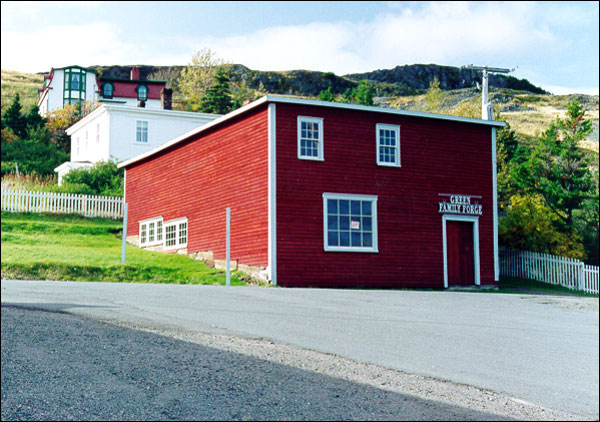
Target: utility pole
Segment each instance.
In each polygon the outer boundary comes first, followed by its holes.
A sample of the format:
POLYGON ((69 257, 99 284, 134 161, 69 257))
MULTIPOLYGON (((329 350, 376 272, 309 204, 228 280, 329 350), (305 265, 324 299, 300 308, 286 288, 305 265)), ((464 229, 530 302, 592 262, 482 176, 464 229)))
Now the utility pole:
POLYGON ((484 66, 476 66, 469 64, 470 65, 463 66, 463 68, 482 71, 482 119, 487 120, 493 120, 493 107, 492 103, 488 99, 488 79, 490 73, 503 73, 505 74, 515 70, 515 68, 511 69, 499 68, 484 66))

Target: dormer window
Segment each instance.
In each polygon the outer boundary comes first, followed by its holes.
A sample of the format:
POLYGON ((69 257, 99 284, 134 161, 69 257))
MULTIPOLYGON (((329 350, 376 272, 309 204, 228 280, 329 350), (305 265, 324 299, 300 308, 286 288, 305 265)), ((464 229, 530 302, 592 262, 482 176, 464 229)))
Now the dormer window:
POLYGON ((108 98, 112 98, 113 96, 114 87, 112 83, 108 82, 103 85, 103 97, 108 98))
POLYGON ((143 85, 140 85, 137 87, 138 101, 146 101, 147 99, 148 94, 148 90, 147 86, 143 85))

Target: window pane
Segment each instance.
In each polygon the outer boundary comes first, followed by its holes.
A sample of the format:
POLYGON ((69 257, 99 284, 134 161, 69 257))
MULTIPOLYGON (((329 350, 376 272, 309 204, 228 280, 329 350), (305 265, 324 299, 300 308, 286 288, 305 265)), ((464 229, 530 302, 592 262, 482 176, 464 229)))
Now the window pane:
POLYGON ((349 215, 349 201, 347 200, 339 200, 339 211, 340 215, 349 215))
POLYGON ((342 231, 341 233, 340 231, 340 246, 350 246, 350 233, 346 231, 342 231))
POLYGON ((339 219, 340 229, 343 230, 349 230, 350 226, 350 218, 347 216, 340 216, 339 219))
POLYGON ((328 198, 327 203, 328 214, 337 214, 338 212, 338 201, 333 199, 329 199, 328 198))
POLYGON ((331 246, 338 246, 338 232, 336 231, 329 231, 328 234, 328 245, 331 246))
POLYGON ((371 231, 372 229, 372 221, 371 217, 363 217, 362 220, 362 229, 365 231, 371 231))
POLYGON ((371 215, 371 202, 369 201, 362 201, 362 215, 371 215))
POLYGON ((360 216, 361 212, 361 201, 351 201, 351 214, 354 216, 360 216))
POLYGON ((353 232, 352 235, 351 240, 352 238, 352 246, 362 247, 361 237, 361 233, 359 232, 353 232))
POLYGON ((363 246, 366 247, 371 247, 373 246, 372 241, 372 234, 370 233, 364 233, 363 236, 363 246))
POLYGON ((337 230, 338 228, 338 217, 329 215, 328 218, 328 229, 331 230, 337 230))

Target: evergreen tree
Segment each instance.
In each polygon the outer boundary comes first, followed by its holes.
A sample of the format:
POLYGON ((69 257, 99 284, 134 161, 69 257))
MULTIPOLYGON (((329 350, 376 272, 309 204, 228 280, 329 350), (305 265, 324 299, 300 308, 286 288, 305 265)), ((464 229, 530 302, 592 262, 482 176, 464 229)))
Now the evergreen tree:
POLYGON ((20 102, 20 98, 18 93, 16 93, 13 101, 2 117, 2 128, 6 127, 10 128, 15 135, 22 139, 26 137, 27 133, 27 123, 25 118, 22 114, 22 106, 20 102))
POLYGON ((374 104, 374 100, 375 91, 373 87, 366 81, 361 81, 356 91, 355 96, 355 102, 358 104, 371 106, 374 104))
POLYGON ((592 130, 591 120, 584 120, 585 111, 577 101, 573 101, 567 107, 567 115, 565 119, 557 118, 537 141, 529 158, 520 165, 515 173, 517 183, 528 192, 539 194, 544 200, 547 206, 557 215, 564 226, 565 231, 573 231, 573 212, 581 207, 584 201, 593 198, 597 199, 593 177, 590 168, 590 158, 579 148, 578 143, 585 138, 592 130))
POLYGON ((319 100, 323 101, 327 101, 331 102, 335 101, 334 98, 334 96, 331 90, 332 89, 330 85, 327 89, 328 90, 321 90, 319 94, 319 100))
POLYGON ((215 75, 213 84, 207 91, 201 102, 201 111, 208 113, 225 114, 231 111, 233 105, 232 96, 230 88, 230 79, 224 67, 219 67, 215 75))

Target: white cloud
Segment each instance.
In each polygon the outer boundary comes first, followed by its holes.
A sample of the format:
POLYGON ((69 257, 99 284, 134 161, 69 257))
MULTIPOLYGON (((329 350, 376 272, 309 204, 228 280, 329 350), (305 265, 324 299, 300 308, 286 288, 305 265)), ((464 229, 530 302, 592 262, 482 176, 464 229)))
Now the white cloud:
POLYGON ((595 87, 574 88, 562 86, 544 86, 543 89, 555 95, 581 94, 590 95, 599 95, 599 88, 595 87))
POLYGON ((417 63, 433 63, 451 65, 474 64, 508 67, 519 65, 518 61, 531 58, 551 48, 558 48, 565 43, 553 34, 546 25, 534 23, 538 5, 526 3, 453 3, 444 2, 419 4, 419 8, 409 9, 396 7, 368 22, 311 23, 306 25, 273 27, 242 36, 222 38, 211 37, 197 40, 199 46, 207 46, 233 62, 242 63, 252 68, 266 70, 304 69, 330 71, 340 74, 368 71, 378 68, 389 68, 397 65, 417 63))

